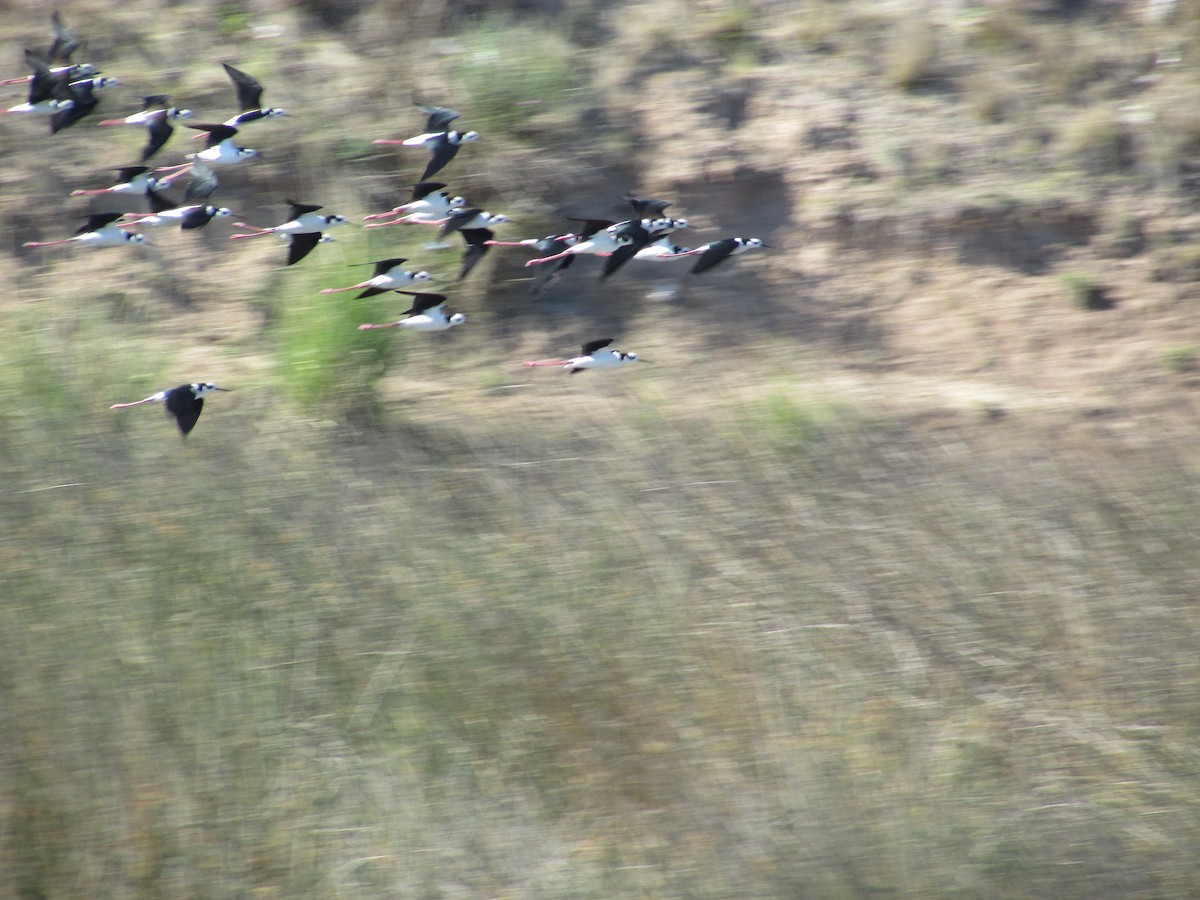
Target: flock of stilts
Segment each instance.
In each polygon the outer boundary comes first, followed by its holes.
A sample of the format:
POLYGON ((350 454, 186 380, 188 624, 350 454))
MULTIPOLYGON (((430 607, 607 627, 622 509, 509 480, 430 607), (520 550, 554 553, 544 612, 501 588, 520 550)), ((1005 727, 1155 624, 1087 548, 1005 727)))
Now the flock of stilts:
MULTIPOLYGON (((475 207, 431 179, 454 159, 462 145, 479 139, 477 132, 452 129, 460 114, 451 108, 417 105, 426 117, 424 133, 404 140, 376 140, 374 144, 424 147, 431 155, 407 202, 388 211, 365 216, 366 228, 411 225, 437 226, 439 240, 458 233, 466 244, 457 280, 463 280, 493 246, 530 248, 539 255, 524 265, 539 268, 531 290, 538 295, 558 281, 579 255, 603 257, 602 279, 608 278, 633 259, 659 262, 692 259, 691 273, 701 274, 744 252, 766 246, 760 238, 728 237, 691 249, 671 243, 673 233, 688 226, 687 220, 666 215, 667 201, 626 195, 633 212, 629 220, 569 219, 576 227, 570 232, 516 241, 497 241, 492 229, 510 220, 475 207)), ((138 165, 119 166, 117 182, 107 188, 72 191, 72 196, 116 194, 146 198, 147 212, 98 212, 90 215, 72 238, 23 244, 28 247, 74 244, 95 247, 115 247, 147 243, 141 228, 178 226, 182 231, 203 228, 214 218, 233 217, 233 211, 207 202, 219 185, 214 168, 254 159, 258 152, 234 143, 240 129, 252 123, 287 116, 284 110, 262 106, 263 86, 252 76, 223 62, 236 91, 239 112, 220 124, 188 124, 207 138, 204 150, 187 154, 185 163, 153 169, 146 165, 170 140, 177 121, 192 118, 192 111, 170 106, 166 95, 144 96, 141 110, 124 117, 99 121, 102 126, 128 125, 145 127, 148 136, 138 165), (185 172, 191 175, 181 203, 172 202, 161 192, 185 172)), ((52 15, 53 41, 46 53, 24 51, 32 75, 4 80, 0 84, 28 84, 28 100, 6 111, 49 116, 52 135, 93 114, 100 100, 95 93, 119 83, 89 64, 70 61, 81 43, 56 12, 52 15)), ((358 299, 390 291, 414 297, 410 307, 397 322, 360 325, 360 329, 398 328, 427 332, 443 331, 468 321, 463 314, 446 311, 447 296, 411 289, 434 279, 428 272, 403 269, 405 257, 377 261, 371 278, 349 287, 323 289, 322 294, 359 290, 358 299)), ((346 216, 321 214, 321 206, 290 201, 289 220, 266 229, 237 221, 233 241, 274 234, 289 239, 287 266, 297 264, 320 243, 332 240, 325 232, 348 222, 346 216)), ((197 423, 207 394, 228 389, 202 382, 180 385, 135 402, 114 404, 115 409, 162 402, 185 437, 197 423)), ((578 357, 524 361, 525 366, 558 366, 573 374, 588 369, 616 368, 639 361, 638 355, 610 348, 612 338, 585 342, 578 357)))

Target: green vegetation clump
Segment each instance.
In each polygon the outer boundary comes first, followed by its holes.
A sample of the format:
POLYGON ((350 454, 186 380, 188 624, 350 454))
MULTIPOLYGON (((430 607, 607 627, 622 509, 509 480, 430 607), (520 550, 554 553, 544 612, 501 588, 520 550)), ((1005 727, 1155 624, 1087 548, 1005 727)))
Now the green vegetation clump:
POLYGON ((456 39, 462 46, 451 68, 464 96, 472 99, 471 126, 497 142, 521 137, 524 123, 533 115, 559 115, 578 106, 581 101, 578 93, 583 85, 583 72, 575 48, 557 32, 527 24, 513 24, 501 19, 484 18, 456 39))

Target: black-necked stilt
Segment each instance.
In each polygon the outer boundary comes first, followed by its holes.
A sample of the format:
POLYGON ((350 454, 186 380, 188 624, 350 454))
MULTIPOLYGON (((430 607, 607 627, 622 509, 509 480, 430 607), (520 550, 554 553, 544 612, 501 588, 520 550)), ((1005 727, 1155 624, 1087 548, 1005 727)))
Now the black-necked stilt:
POLYGON ((592 219, 569 219, 582 224, 574 234, 559 236, 563 238, 569 237, 575 239, 548 255, 529 260, 525 263, 526 267, 542 265, 579 255, 608 255, 617 249, 619 245, 610 230, 616 224, 612 220, 592 219))
POLYGON ((508 218, 501 214, 492 214, 479 208, 457 208, 449 211, 445 218, 429 223, 440 225, 439 238, 443 238, 454 232, 487 229, 508 222, 508 218))
POLYGON ((650 243, 653 239, 654 232, 643 224, 644 220, 633 220, 610 227, 607 231, 611 233, 613 241, 618 246, 606 257, 601 276, 602 280, 608 278, 650 243))
POLYGON ((402 217, 392 221, 366 227, 381 227, 385 225, 408 224, 431 224, 443 219, 453 209, 464 207, 468 204, 464 198, 450 195, 444 183, 434 182, 420 182, 415 185, 409 202, 394 208, 389 212, 366 215, 363 221, 371 221, 394 216, 402 217))
POLYGON ((205 202, 220 184, 213 170, 204 163, 194 162, 191 171, 192 178, 185 190, 183 205, 176 205, 151 188, 147 190, 147 196, 151 209, 151 213, 127 213, 135 221, 118 227, 162 227, 178 225, 183 230, 192 230, 201 228, 214 218, 224 218, 233 216, 233 211, 227 208, 215 206, 205 202))
POLYGON ((87 217, 87 222, 77 230, 75 236, 64 240, 36 242, 31 241, 23 243, 23 247, 39 247, 78 243, 82 245, 94 247, 111 247, 146 243, 145 237, 140 233, 130 233, 123 230, 115 224, 122 216, 123 212, 94 214, 87 217))
MULTIPOLYGON (((607 278, 632 259, 636 258, 649 248, 676 230, 688 227, 688 221, 682 218, 658 217, 659 218, 635 220, 615 225, 608 229, 616 243, 621 245, 607 257, 601 276, 602 280, 607 278)), ((661 256, 660 252, 653 251, 643 258, 661 256)), ((638 201, 645 203, 661 203, 661 201, 638 201)))
POLYGON ((333 240, 322 234, 326 229, 348 223, 346 217, 341 215, 318 215, 317 211, 323 208, 319 205, 301 204, 291 200, 285 200, 290 206, 290 219, 278 226, 263 229, 241 222, 235 223, 237 227, 255 230, 250 233, 233 235, 231 239, 244 239, 272 234, 276 234, 290 238, 289 253, 286 265, 290 266, 302 260, 319 243, 333 240))
POLYGON ((71 196, 99 195, 109 193, 120 194, 124 193, 137 194, 144 194, 157 183, 157 179, 152 175, 148 175, 149 169, 144 165, 118 167, 117 182, 108 188, 100 189, 78 189, 71 192, 71 196))
POLYGON ((464 324, 468 319, 461 313, 450 314, 443 308, 448 298, 439 294, 398 291, 398 293, 407 294, 415 298, 410 309, 402 314, 409 317, 392 323, 376 324, 364 324, 359 326, 359 330, 366 330, 395 327, 420 331, 444 331, 454 326, 464 324))
POLYGON ((425 271, 409 271, 402 268, 407 258, 391 258, 375 262, 373 277, 350 287, 321 289, 320 294, 338 293, 361 289, 363 291, 354 299, 361 299, 390 291, 398 291, 402 288, 418 283, 432 280, 432 275, 425 271))
POLYGON ((58 109, 51 115, 51 134, 55 134, 74 124, 94 111, 100 100, 95 96, 94 91, 118 85, 117 79, 103 76, 96 77, 69 82, 67 86, 72 102, 70 106, 58 109))
POLYGON ((169 99, 168 95, 150 95, 143 98, 143 107, 141 111, 123 118, 104 120, 97 124, 104 126, 127 125, 141 125, 147 127, 148 139, 141 155, 141 161, 146 162, 164 146, 174 132, 173 120, 191 118, 193 114, 190 110, 173 107, 167 105, 169 99))
POLYGON ((444 107, 417 106, 427 117, 425 133, 403 140, 380 139, 373 142, 378 145, 425 146, 431 154, 431 158, 419 180, 426 181, 443 168, 455 157, 461 144, 478 140, 479 134, 473 131, 461 132, 449 129, 449 125, 461 115, 458 111, 444 107))
POLYGON ((280 108, 266 108, 261 106, 261 100, 264 89, 258 80, 246 73, 226 63, 221 63, 235 86, 239 110, 239 114, 227 120, 223 124, 229 127, 239 127, 261 120, 286 116, 286 112, 280 108))
POLYGON ((195 426, 203 408, 205 395, 218 391, 230 391, 211 383, 194 383, 181 385, 171 389, 165 390, 139 401, 114 404, 109 409, 118 409, 139 406, 145 404, 161 402, 165 404, 168 415, 174 416, 181 432, 185 438, 195 426))
MULTIPOLYGON (((26 57, 33 55, 45 60, 52 74, 71 80, 91 77, 99 74, 99 69, 88 63, 73 64, 69 58, 82 44, 72 29, 65 25, 58 12, 54 11, 51 17, 53 39, 44 56, 26 50, 26 57)), ((16 84, 31 80, 32 76, 0 80, 0 84, 16 84)))
POLYGON ((526 247, 534 249, 541 258, 555 257, 554 264, 540 268, 532 283, 530 293, 537 297, 557 282, 563 273, 574 261, 574 255, 562 255, 562 251, 566 250, 579 241, 577 234, 563 234, 549 235, 543 238, 514 241, 489 241, 488 246, 517 247, 526 247))
POLYGON ((609 338, 591 341, 582 345, 580 356, 569 359, 541 360, 525 360, 522 365, 531 367, 542 366, 560 366, 572 374, 588 369, 597 369, 616 368, 636 362, 642 361, 636 353, 627 353, 613 349, 607 349, 614 339, 609 338))
POLYGON ((61 73, 53 73, 44 59, 32 51, 25 50, 26 63, 33 69, 33 73, 29 78, 29 89, 26 102, 6 109, 7 113, 28 113, 44 115, 52 115, 73 105, 74 100, 69 87, 69 76, 61 73))
POLYGON ((634 260, 651 261, 668 261, 689 258, 693 255, 693 251, 689 248, 671 243, 669 235, 662 237, 639 250, 634 256, 634 260))
MULTIPOLYGON (((222 124, 195 124, 185 126, 205 133, 207 138, 205 150, 187 155, 189 160, 199 160, 210 165, 232 165, 258 156, 258 150, 237 146, 233 141, 238 132, 236 128, 222 124)), ((162 181, 170 181, 190 168, 193 163, 189 162, 175 166, 161 167, 157 170, 173 173, 164 177, 162 181)))
POLYGON ((729 258, 750 250, 768 247, 760 238, 751 238, 733 237, 712 242, 693 249, 690 253, 699 257, 690 273, 697 274, 710 270, 729 258))
POLYGON ((140 111, 122 118, 104 120, 98 123, 101 126, 134 125, 149 125, 153 120, 164 119, 172 120, 183 118, 192 118, 191 110, 168 106, 169 95, 148 95, 143 98, 142 107, 140 111))

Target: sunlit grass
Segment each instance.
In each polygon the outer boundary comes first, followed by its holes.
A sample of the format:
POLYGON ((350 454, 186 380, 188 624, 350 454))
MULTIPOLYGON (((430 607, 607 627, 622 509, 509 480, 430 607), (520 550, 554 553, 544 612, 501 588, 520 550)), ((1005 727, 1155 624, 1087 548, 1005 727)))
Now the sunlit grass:
POLYGON ((471 98, 470 127, 479 130, 487 140, 520 139, 523 125, 531 116, 562 116, 575 108, 582 101, 576 90, 581 86, 584 69, 577 49, 553 31, 526 25, 505 24, 502 20, 486 18, 460 37, 464 49, 452 69, 465 95, 471 98))
MULTIPOLYGON (((395 294, 357 300, 354 293, 320 295, 320 289, 329 286, 330 266, 318 267, 317 260, 306 260, 279 275, 273 303, 278 319, 277 333, 280 381, 300 405, 327 410, 340 407, 344 412, 356 408, 367 409, 374 405, 373 387, 399 355, 396 333, 388 331, 359 331, 358 326, 369 321, 386 322, 397 318, 395 294), (314 268, 300 270, 306 262, 314 268)), ((349 270, 367 278, 369 270, 349 270)))

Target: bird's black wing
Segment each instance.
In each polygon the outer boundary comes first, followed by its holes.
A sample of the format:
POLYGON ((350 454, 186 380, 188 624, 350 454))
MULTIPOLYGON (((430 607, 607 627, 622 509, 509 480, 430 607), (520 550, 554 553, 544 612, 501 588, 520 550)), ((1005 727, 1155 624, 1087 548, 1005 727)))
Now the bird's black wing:
POLYGON ((70 55, 80 46, 81 42, 73 31, 63 21, 56 10, 51 17, 52 24, 53 40, 47 53, 47 59, 52 62, 58 60, 69 62, 70 55))
POLYGON ((202 411, 204 401, 202 397, 196 397, 191 390, 191 385, 183 385, 168 391, 166 397, 166 405, 167 413, 174 416, 183 435, 186 436, 195 426, 202 411))
MULTIPOLYGON (((539 296, 555 284, 566 270, 576 259, 576 255, 568 255, 548 265, 539 266, 531 287, 531 295, 539 296)), ((547 256, 561 252, 569 247, 568 243, 561 238, 557 237, 541 241, 537 246, 542 255, 547 256)))
POLYGON ((586 240, 598 232, 603 230, 616 224, 613 220, 607 219, 586 219, 572 218, 568 217, 568 221, 583 223, 583 227, 576 232, 580 240, 586 240))
POLYGON ((401 265, 407 261, 407 258, 391 258, 380 260, 374 263, 374 267, 373 276, 383 275, 393 268, 401 265))
POLYGON ((93 232, 120 219, 125 214, 121 212, 107 212, 89 215, 84 225, 77 229, 76 234, 81 234, 93 232))
POLYGON ((320 205, 302 204, 290 199, 284 201, 289 204, 290 210, 289 214, 290 220, 294 220, 305 214, 315 212, 323 208, 320 205))
POLYGON ((709 243, 690 271, 694 274, 699 274, 715 267, 729 257, 737 246, 736 239, 729 238, 709 243))
POLYGON ((447 221, 441 227, 439 231, 439 237, 444 237, 454 232, 462 229, 463 225, 469 222, 477 215, 484 211, 479 208, 460 208, 449 212, 446 217, 447 221))
POLYGON ((148 167, 140 165, 138 166, 128 166, 117 168, 118 175, 118 183, 128 183, 138 176, 148 171, 148 167))
POLYGON ((414 297, 411 307, 402 314, 410 316, 422 314, 428 310, 444 304, 448 299, 444 296, 439 294, 404 291, 395 291, 399 293, 414 297))
POLYGON ((630 243, 619 247, 606 258, 600 278, 604 280, 613 274, 635 256, 644 245, 630 243))
POLYGON ((148 188, 146 194, 148 205, 151 212, 156 214, 176 208, 178 205, 169 200, 163 195, 152 188, 148 188))
POLYGON ((181 230, 192 230, 201 228, 208 224, 214 216, 213 207, 206 205, 197 205, 186 211, 182 216, 180 226, 181 230))
POLYGON ((222 124, 215 124, 208 123, 204 124, 189 124, 186 127, 196 130, 207 132, 206 149, 218 145, 227 138, 231 138, 237 133, 237 129, 231 126, 226 126, 222 124))
POLYGON ((93 88, 90 82, 69 85, 70 98, 73 102, 70 107, 55 112, 51 117, 51 134, 55 134, 80 120, 93 112, 99 101, 93 94, 93 88))
POLYGON ((213 169, 201 160, 194 161, 190 170, 191 178, 185 192, 185 202, 194 203, 202 203, 214 192, 219 185, 219 181, 213 169))
POLYGON ((433 192, 441 190, 445 188, 447 184, 435 182, 422 181, 415 184, 409 202, 414 202, 423 199, 433 192))
POLYGON ((640 198, 632 194, 627 194, 625 198, 631 205, 640 218, 655 218, 661 216, 667 207, 671 206, 671 202, 649 198, 640 198))
POLYGON ((431 158, 420 179, 424 181, 442 169, 454 158, 458 151, 459 145, 451 142, 443 135, 426 142, 431 152, 431 158))
POLYGON ((463 229, 460 233, 468 245, 463 257, 459 280, 465 279, 478 262, 487 254, 489 248, 486 242, 494 239, 494 233, 488 229, 463 229))
POLYGON ((168 106, 169 95, 147 95, 142 98, 143 102, 142 111, 148 111, 168 106))
POLYGON ((618 227, 614 235, 620 246, 606 259, 601 276, 601 280, 605 279, 615 272, 636 255, 650 240, 650 233, 637 222, 628 222, 618 227))
POLYGON ((384 293, 388 292, 389 289, 375 287, 371 287, 363 290, 355 299, 362 299, 384 293))
POLYGON ((235 85, 240 113, 260 109, 263 86, 252 76, 226 63, 222 63, 224 69, 235 85))
POLYGON ((146 162, 162 148, 174 132, 174 126, 168 121, 167 116, 155 116, 147 125, 148 140, 142 150, 141 157, 142 162, 146 162))
POLYGON ((65 86, 65 82, 57 77, 51 72, 47 63, 42 57, 30 50, 26 49, 25 54, 26 61, 33 71, 30 81, 30 86, 27 101, 32 104, 54 98, 56 93, 65 86))
POLYGON ((451 122, 460 117, 461 113, 450 108, 442 107, 418 106, 420 110, 428 115, 425 132, 443 132, 447 130, 451 122))
POLYGON ((320 233, 312 232, 291 235, 287 262, 286 265, 290 266, 300 261, 314 249, 323 237, 320 233))
POLYGON ((595 352, 608 346, 614 341, 611 337, 607 339, 601 339, 588 342, 582 345, 581 350, 581 356, 589 356, 595 353, 595 352))

